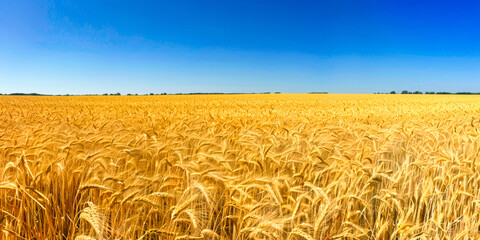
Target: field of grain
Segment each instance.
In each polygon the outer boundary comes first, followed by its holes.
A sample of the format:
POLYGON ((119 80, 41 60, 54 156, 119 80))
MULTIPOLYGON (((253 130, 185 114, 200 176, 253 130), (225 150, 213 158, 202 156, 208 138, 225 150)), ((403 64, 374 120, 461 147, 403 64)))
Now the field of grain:
POLYGON ((145 96, 84 96, 56 97, 0 96, 0 239, 288 239, 464 239, 480 237, 480 139, 480 96, 399 95, 272 94, 245 95, 145 96))

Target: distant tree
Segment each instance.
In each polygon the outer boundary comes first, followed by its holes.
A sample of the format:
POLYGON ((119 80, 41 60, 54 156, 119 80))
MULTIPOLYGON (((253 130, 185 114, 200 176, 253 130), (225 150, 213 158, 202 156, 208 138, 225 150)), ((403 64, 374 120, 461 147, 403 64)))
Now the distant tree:
POLYGON ((406 90, 404 90, 400 93, 403 94, 408 94, 410 93, 406 90))
POLYGON ((154 95, 154 93, 150 93, 150 95, 154 95))
POLYGON ((391 91, 390 94, 396 94, 396 92, 395 91, 391 91))
POLYGON ((275 94, 281 94, 281 92, 275 92, 275 94))
POLYGON ((128 93, 127 96, 131 96, 133 94, 128 93))
POLYGON ((415 91, 415 92, 412 93, 414 94, 423 94, 423 93, 419 91, 415 91))
POLYGON ((11 93, 7 95, 25 95, 29 96, 27 95, 34 96, 40 96, 43 94, 35 93, 11 93))

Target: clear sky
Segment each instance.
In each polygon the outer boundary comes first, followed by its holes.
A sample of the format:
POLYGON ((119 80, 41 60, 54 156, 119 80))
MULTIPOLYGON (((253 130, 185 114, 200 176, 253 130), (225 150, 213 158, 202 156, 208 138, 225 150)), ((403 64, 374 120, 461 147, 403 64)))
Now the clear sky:
POLYGON ((305 92, 322 91, 342 93, 366 93, 408 90, 433 91, 480 91, 480 3, 476 1, 407 0, 351 1, 340 0, 322 1, 209 0, 135 1, 70 0, 64 1, 29 0, 0 0, 0 93, 33 92, 52 94, 152 93, 203 92, 305 92))

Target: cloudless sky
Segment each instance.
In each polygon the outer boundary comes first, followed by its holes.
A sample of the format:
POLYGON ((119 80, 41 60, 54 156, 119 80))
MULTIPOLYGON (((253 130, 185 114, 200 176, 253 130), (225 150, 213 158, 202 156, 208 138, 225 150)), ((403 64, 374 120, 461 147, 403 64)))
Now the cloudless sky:
POLYGON ((366 93, 408 90, 433 91, 480 91, 480 3, 476 1, 407 0, 351 1, 342 0, 322 1, 211 0, 133 1, 72 0, 62 1, 32 0, 0 0, 0 93, 35 92, 50 94, 154 93, 201 92, 305 92, 322 91, 342 93, 366 93))

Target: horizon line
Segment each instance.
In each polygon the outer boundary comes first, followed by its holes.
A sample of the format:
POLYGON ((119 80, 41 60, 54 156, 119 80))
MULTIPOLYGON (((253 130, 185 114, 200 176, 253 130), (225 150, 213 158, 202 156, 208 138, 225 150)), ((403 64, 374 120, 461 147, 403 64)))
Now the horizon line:
POLYGON ((191 92, 169 93, 149 93, 145 94, 133 93, 122 94, 118 92, 116 93, 90 94, 46 94, 33 92, 31 93, 16 92, 12 93, 0 93, 0 96, 149 96, 172 95, 235 95, 258 94, 375 94, 404 95, 480 95, 480 92, 451 92, 441 91, 437 92, 431 91, 432 92, 427 91, 423 92, 419 91, 410 92, 412 91, 403 90, 402 92, 390 91, 392 92, 383 92, 361 93, 342 93, 334 92, 336 93, 324 92, 296 92, 292 93, 274 92, 191 92))

